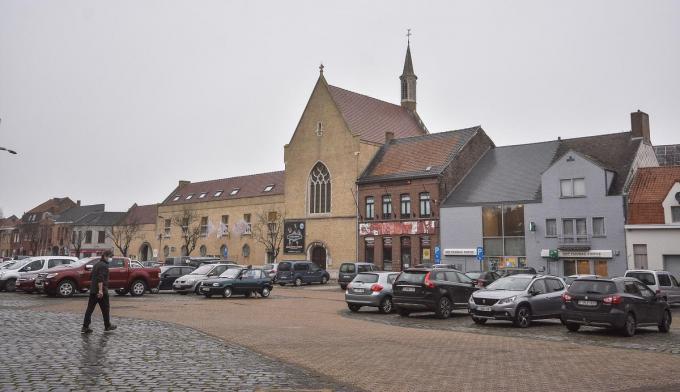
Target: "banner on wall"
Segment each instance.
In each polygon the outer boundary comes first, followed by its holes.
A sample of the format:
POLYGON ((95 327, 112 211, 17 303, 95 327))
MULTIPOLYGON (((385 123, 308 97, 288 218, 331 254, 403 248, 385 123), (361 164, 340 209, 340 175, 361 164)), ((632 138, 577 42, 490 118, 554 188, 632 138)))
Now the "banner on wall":
POLYGON ((361 236, 397 235, 436 234, 436 220, 428 220, 426 221, 387 222, 363 223, 359 223, 359 232, 361 236))
POLYGON ((303 254, 305 251, 305 221, 284 221, 284 236, 283 240, 284 244, 284 253, 289 254, 303 254))

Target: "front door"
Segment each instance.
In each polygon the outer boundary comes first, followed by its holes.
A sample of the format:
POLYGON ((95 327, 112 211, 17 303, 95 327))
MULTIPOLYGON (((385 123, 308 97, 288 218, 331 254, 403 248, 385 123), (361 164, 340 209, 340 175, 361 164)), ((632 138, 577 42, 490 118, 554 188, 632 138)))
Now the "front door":
POLYGON ((322 269, 326 269, 326 249, 322 246, 317 245, 312 249, 311 254, 311 261, 315 264, 322 269))

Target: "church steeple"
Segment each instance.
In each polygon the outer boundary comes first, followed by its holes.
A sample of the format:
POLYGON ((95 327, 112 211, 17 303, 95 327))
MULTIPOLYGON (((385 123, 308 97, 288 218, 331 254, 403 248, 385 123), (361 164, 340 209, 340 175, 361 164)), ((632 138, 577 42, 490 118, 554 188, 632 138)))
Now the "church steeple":
POLYGON ((403 71, 400 77, 401 85, 401 106, 406 108, 412 112, 416 112, 416 85, 417 77, 414 72, 410 49, 410 28, 407 34, 408 39, 407 44, 407 48, 403 71))

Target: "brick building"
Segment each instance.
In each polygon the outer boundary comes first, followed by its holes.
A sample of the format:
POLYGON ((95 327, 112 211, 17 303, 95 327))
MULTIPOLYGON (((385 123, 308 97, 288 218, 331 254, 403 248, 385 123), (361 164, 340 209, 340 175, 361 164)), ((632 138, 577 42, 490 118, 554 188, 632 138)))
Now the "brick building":
POLYGON ((12 257, 12 244, 17 238, 18 240, 17 226, 19 222, 19 218, 13 215, 7 218, 0 218, 0 257, 12 257))
POLYGON ((375 263, 385 270, 398 271, 413 265, 434 262, 434 248, 439 245, 439 206, 442 200, 493 144, 480 126, 466 129, 398 139, 388 132, 384 144, 358 180, 359 220, 358 228, 359 260, 375 263))
POLYGON ((61 198, 53 198, 44 202, 23 214, 18 226, 19 241, 14 243, 12 251, 14 255, 26 255, 30 256, 52 254, 56 246, 53 242, 54 226, 54 217, 59 214, 77 205, 77 204, 67 197, 61 198))

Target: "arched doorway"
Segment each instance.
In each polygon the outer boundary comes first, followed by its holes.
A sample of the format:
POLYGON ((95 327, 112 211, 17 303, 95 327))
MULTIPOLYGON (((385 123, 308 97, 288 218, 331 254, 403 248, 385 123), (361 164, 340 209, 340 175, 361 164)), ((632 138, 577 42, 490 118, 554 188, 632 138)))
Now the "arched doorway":
POLYGON ((326 270, 327 266, 327 253, 326 249, 324 245, 320 243, 315 243, 310 246, 308 253, 310 261, 311 261, 321 268, 326 270))
POLYGON ((143 243, 141 247, 140 246, 139 256, 139 260, 142 261, 149 261, 152 259, 153 255, 151 247, 148 243, 143 243))

